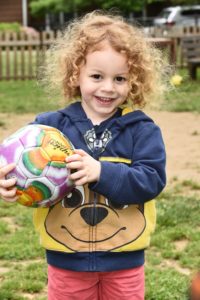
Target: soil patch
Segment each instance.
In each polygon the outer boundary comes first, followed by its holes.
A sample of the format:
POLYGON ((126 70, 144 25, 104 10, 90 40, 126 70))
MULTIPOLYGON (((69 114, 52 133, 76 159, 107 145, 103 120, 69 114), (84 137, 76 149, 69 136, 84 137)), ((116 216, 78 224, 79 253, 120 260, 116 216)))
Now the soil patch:
POLYGON ((160 127, 162 131, 164 140, 166 146, 167 158, 167 169, 168 181, 173 178, 177 178, 180 180, 188 180, 190 179, 196 182, 200 182, 200 153, 199 149, 200 141, 200 114, 190 113, 159 112, 152 112, 148 112, 148 113, 160 127))

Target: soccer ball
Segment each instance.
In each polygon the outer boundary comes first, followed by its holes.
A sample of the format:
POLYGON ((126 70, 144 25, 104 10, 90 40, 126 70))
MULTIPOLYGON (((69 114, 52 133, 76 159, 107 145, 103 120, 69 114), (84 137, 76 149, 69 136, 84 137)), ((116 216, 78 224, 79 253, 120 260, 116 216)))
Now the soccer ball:
POLYGON ((48 207, 55 204, 68 194, 70 193, 74 186, 72 181, 69 180, 69 171, 66 166, 65 158, 73 154, 74 147, 68 139, 58 130, 52 127, 38 124, 34 124, 25 126, 7 138, 0 146, 0 165, 6 165, 14 162, 17 166, 5 177, 8 178, 17 177, 16 187, 17 187, 18 202, 24 206, 37 207, 48 207))

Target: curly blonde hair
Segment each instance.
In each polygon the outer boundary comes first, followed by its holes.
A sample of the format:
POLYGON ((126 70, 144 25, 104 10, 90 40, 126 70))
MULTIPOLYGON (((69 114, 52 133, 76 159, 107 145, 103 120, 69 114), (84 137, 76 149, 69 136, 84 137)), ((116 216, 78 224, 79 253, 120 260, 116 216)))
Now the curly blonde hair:
POLYGON ((65 102, 69 102, 73 99, 81 98, 80 91, 77 85, 80 69, 85 63, 87 53, 96 50, 102 41, 108 42, 115 51, 126 55, 129 69, 129 81, 130 91, 128 97, 129 102, 142 108, 147 101, 153 97, 159 96, 164 90, 165 84, 162 78, 164 68, 163 66, 165 61, 162 57, 161 52, 148 42, 140 28, 130 25, 120 16, 110 14, 100 11, 92 11, 81 18, 73 21, 69 24, 62 34, 48 50, 48 58, 45 69, 45 78, 48 82, 48 88, 60 90, 64 98, 65 102))

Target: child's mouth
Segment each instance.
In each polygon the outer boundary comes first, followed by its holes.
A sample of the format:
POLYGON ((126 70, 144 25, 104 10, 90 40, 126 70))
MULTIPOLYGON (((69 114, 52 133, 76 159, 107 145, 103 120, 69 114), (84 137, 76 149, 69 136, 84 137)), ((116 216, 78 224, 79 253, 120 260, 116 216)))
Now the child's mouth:
POLYGON ((114 98, 102 97, 96 96, 97 101, 103 104, 111 104, 109 103, 113 102, 114 98))

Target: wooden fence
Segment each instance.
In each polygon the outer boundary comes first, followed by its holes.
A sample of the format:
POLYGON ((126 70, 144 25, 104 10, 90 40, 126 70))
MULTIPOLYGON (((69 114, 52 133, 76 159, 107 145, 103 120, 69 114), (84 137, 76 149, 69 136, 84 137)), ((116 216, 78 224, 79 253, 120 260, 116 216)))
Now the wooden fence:
MULTIPOLYGON (((35 79, 37 75, 38 66, 45 60, 46 51, 52 42, 60 35, 60 31, 54 32, 53 30, 48 32, 42 32, 37 34, 15 33, 0 33, 0 80, 20 80, 35 79)), ((164 38, 162 37, 157 37, 149 38, 149 40, 157 46, 168 51, 171 63, 176 64, 176 59, 178 51, 177 46, 179 43, 180 37, 171 37, 169 36, 164 38)), ((185 28, 185 35, 191 34, 191 29, 189 33, 185 28)), ((181 60, 181 64, 183 64, 183 60, 181 60)), ((198 30, 199 35, 200 34, 200 30, 198 30)), ((197 33, 193 31, 192 34, 197 33)))
POLYGON ((147 31, 147 34, 153 37, 162 37, 175 38, 179 38, 183 37, 187 35, 200 35, 200 26, 171 26, 173 27, 165 26, 151 26, 153 27, 149 27, 147 31))
POLYGON ((43 32, 36 34, 32 35, 23 33, 0 33, 0 80, 21 80, 32 79, 36 78, 37 70, 38 65, 45 59, 45 54, 47 49, 52 42, 56 39, 60 32, 55 32, 51 31, 49 32, 43 32))

